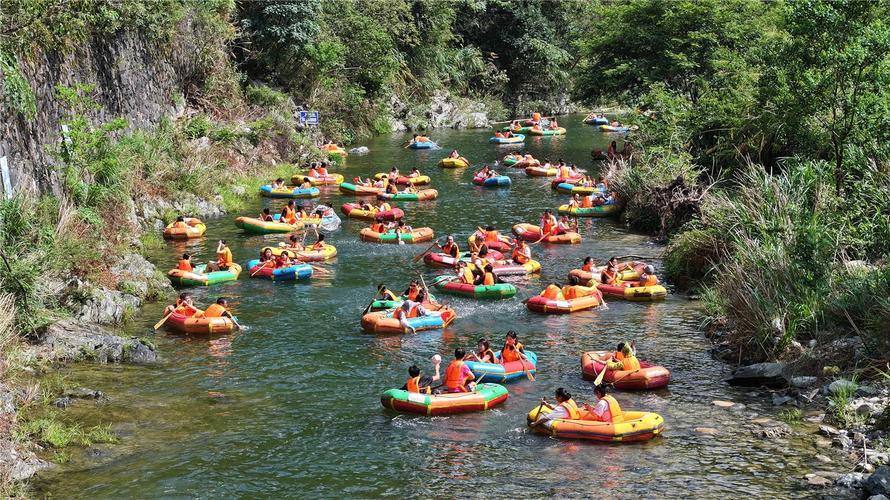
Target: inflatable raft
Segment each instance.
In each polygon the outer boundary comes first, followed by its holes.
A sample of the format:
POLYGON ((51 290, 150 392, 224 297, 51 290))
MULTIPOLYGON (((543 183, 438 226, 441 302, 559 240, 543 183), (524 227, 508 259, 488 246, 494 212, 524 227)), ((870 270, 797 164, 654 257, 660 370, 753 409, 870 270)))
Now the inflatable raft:
POLYGON ((595 186, 582 186, 564 182, 557 185, 555 189, 559 193, 572 195, 576 194, 585 195, 596 193, 605 193, 602 188, 595 186))
POLYGON ((437 145, 433 141, 413 142, 413 141, 409 144, 409 148, 418 150, 425 149, 432 149, 437 145))
POLYGON ((396 234, 393 230, 386 233, 379 233, 370 228, 363 228, 360 232, 360 239, 363 241, 378 243, 398 244, 399 239, 407 243, 421 243, 433 240, 434 233, 432 229, 427 227, 413 229, 410 233, 402 233, 398 239, 396 234))
POLYGON ((310 265, 303 263, 299 263, 279 268, 274 268, 274 262, 262 263, 257 259, 253 259, 246 264, 250 277, 270 279, 274 281, 289 281, 307 279, 311 277, 313 273, 313 269, 310 265))
MULTIPOLYGON (((651 390, 658 389, 668 386, 670 379, 670 371, 663 367, 640 360, 640 370, 607 370, 603 377, 604 382, 612 384, 616 389, 625 390, 651 390)), ((602 351, 582 353, 581 360, 582 377, 586 380, 594 381, 605 367, 605 362, 612 353, 602 351)))
POLYGON ((174 227, 175 222, 168 224, 163 232, 163 238, 168 239, 182 240, 202 237, 206 231, 206 227, 201 220, 196 218, 187 217, 183 219, 187 227, 174 227))
POLYGON ((455 276, 448 279, 435 279, 434 286, 443 293, 476 299, 503 299, 515 296, 517 290, 514 285, 507 283, 499 283, 492 285, 472 285, 459 282, 455 276))
MULTIPOLYGON (((534 352, 526 350, 523 354, 529 359, 504 363, 487 363, 468 361, 464 362, 474 375, 477 382, 491 382, 500 384, 523 380, 527 379, 527 373, 535 374, 536 370, 537 356, 534 352)), ((499 360, 501 357, 501 352, 497 351, 495 355, 499 360)))
POLYGON ((247 217, 241 217, 235 218, 235 226, 247 232, 257 234, 289 233, 302 228, 304 224, 299 221, 293 225, 276 221, 264 221, 257 218, 247 217))
POLYGON ((516 134, 509 137, 496 137, 494 136, 489 138, 489 143, 500 144, 517 144, 522 143, 525 139, 525 135, 521 134, 516 134))
POLYGON ((587 118, 582 122, 589 125, 608 125, 609 123, 608 118, 602 117, 591 117, 593 118, 587 118))
POLYGON ((528 131, 528 134, 534 136, 546 136, 565 135, 567 130, 563 127, 559 127, 555 129, 537 129, 533 128, 528 131))
POLYGON ((634 130, 634 127, 622 126, 613 126, 609 124, 603 124, 599 126, 599 130, 603 132, 612 132, 625 133, 634 130))
MULTIPOLYGON (((397 300, 378 299, 373 301, 370 307, 369 311, 382 311, 396 308, 400 306, 406 297, 401 295, 397 300)), ((434 297, 431 293, 429 297, 423 304, 424 308, 433 307, 437 307, 435 295, 434 297)))
POLYGON ((312 198, 320 196, 320 191, 317 187, 307 188, 290 188, 286 187, 282 188, 272 188, 271 185, 264 185, 260 187, 260 194, 265 197, 274 198, 312 198))
POLYGON ((346 203, 341 206, 342 213, 348 217, 373 221, 395 221, 404 218, 404 213, 399 207, 394 207, 390 210, 385 211, 361 210, 361 204, 357 203, 346 203))
MULTIPOLYGON (((441 253, 427 253, 424 257, 424 262, 432 267, 449 268, 457 267, 459 261, 470 262, 471 252, 467 251, 460 254, 458 259, 449 254, 441 253)), ((504 258, 503 254, 495 250, 490 249, 486 258, 497 261, 504 258)))
POLYGON ((348 152, 345 149, 333 144, 326 144, 320 147, 324 151, 330 156, 335 156, 344 157, 348 156, 348 152))
POLYGON ((439 161, 438 166, 445 168, 459 168, 468 167, 469 163, 463 159, 459 158, 452 158, 444 158, 439 161))
POLYGON ((582 239, 579 233, 573 232, 567 232, 562 234, 550 235, 541 240, 542 235, 541 230, 538 226, 525 223, 521 223, 513 226, 512 231, 517 237, 527 241, 535 242, 539 240, 545 243, 556 244, 576 244, 581 243, 582 239))
POLYGON ((271 250, 273 255, 277 256, 286 251, 290 257, 305 262, 318 262, 333 259, 337 254, 337 249, 332 245, 324 244, 323 248, 319 250, 315 250, 308 248, 299 251, 295 249, 286 247, 265 247, 261 250, 261 254, 267 250, 271 250))
POLYGON ((410 185, 414 185, 414 186, 430 184, 431 180, 429 176, 425 175, 421 175, 414 177, 412 177, 401 175, 394 179, 390 179, 387 173, 381 173, 383 172, 374 175, 375 180, 386 178, 392 183, 403 186, 410 185))
POLYGON ((558 169, 554 167, 532 166, 527 166, 525 170, 526 175, 532 177, 552 177, 558 175, 558 169))
POLYGON ((562 288, 562 292, 565 296, 567 289, 573 289, 577 297, 570 299, 549 299, 540 295, 532 296, 526 303, 528 309, 535 312, 549 314, 566 314, 594 308, 600 306, 602 303, 601 297, 596 288, 577 285, 570 285, 562 288))
POLYGON ((205 335, 224 334, 231 333, 235 327, 235 323, 231 318, 223 317, 206 318, 193 316, 188 316, 178 313, 174 313, 169 316, 164 325, 167 329, 175 332, 200 335, 205 335))
POLYGON ((170 270, 167 274, 169 279, 174 285, 185 286, 205 286, 237 280, 242 269, 238 264, 232 263, 227 270, 205 273, 206 265, 203 264, 194 266, 193 271, 184 271, 177 269, 170 270))
POLYGON ((435 395, 412 393, 399 389, 389 389, 381 397, 381 404, 385 407, 401 413, 406 413, 433 416, 485 411, 503 403, 508 397, 508 390, 503 386, 496 384, 479 384, 474 392, 460 393, 447 393, 435 395))
MULTIPOLYGON (((407 323, 418 331, 442 329, 450 325, 456 317, 455 311, 449 307, 444 305, 423 303, 423 307, 432 314, 425 316, 408 318, 407 323)), ((384 310, 365 314, 361 319, 361 325, 364 332, 369 333, 396 334, 405 334, 410 331, 401 325, 400 321, 394 317, 394 310, 384 310)))
POLYGON ((487 178, 481 177, 473 177, 473 183, 484 187, 509 187, 512 182, 509 176, 501 175, 499 176, 491 177, 487 178))
POLYGON ((380 188, 358 185, 346 182, 339 184, 340 193, 358 196, 374 196, 384 192, 384 188, 380 188))
POLYGON ((562 205, 558 207, 558 213, 570 215, 577 217, 607 217, 619 213, 619 205, 614 202, 608 203, 591 207, 571 207, 568 205, 562 205))
POLYGON ((377 198, 381 200, 404 201, 420 201, 433 200, 438 197, 438 192, 434 189, 423 189, 413 193, 398 193, 394 194, 388 193, 381 193, 377 195, 377 198))
POLYGON ((527 160, 523 157, 519 158, 505 158, 502 162, 504 166, 518 168, 537 167, 541 165, 539 160, 535 159, 527 160))
POLYGON ((600 422, 589 420, 558 419, 551 421, 549 425, 544 424, 536 426, 530 426, 539 417, 539 411, 544 414, 552 412, 549 408, 538 405, 527 414, 527 420, 528 424, 534 432, 565 439, 576 439, 609 442, 633 442, 650 440, 663 432, 664 428, 664 420, 659 414, 646 412, 626 411, 614 422, 600 422))
POLYGON ((515 134, 523 134, 527 133, 531 130, 532 126, 528 125, 529 126, 512 127, 508 126, 502 127, 501 131, 503 132, 510 131, 515 134))
POLYGON ((580 182, 584 180, 584 176, 580 176, 576 177, 568 177, 570 178, 558 177, 551 181, 551 188, 555 190, 561 184, 567 184, 576 185, 580 183, 580 182))
MULTIPOLYGON (((600 281, 600 277, 605 267, 599 267, 593 272, 589 272, 578 269, 574 269, 568 273, 568 279, 570 283, 588 286, 596 286, 600 281)), ((635 261, 633 262, 622 263, 618 266, 627 268, 617 272, 617 279, 625 281, 638 280, 646 264, 647 263, 635 261)))
MULTIPOLYGON (((524 264, 518 264, 510 260, 493 261, 492 264, 493 272, 497 277, 510 276, 523 276, 535 273, 540 272, 541 268, 541 263, 535 260, 530 260, 524 264)), ((469 264, 468 267, 472 270, 476 269, 475 268, 474 264, 469 264)))
POLYGON ((666 288, 659 284, 648 286, 638 286, 639 282, 635 281, 623 281, 618 284, 608 285, 600 283, 596 284, 597 289, 601 291, 603 295, 608 297, 640 302, 664 300, 667 294, 666 288))
POLYGON ((322 176, 310 176, 298 173, 291 177, 291 183, 294 185, 298 185, 302 184, 304 179, 308 178, 310 182, 313 186, 330 185, 338 185, 345 181, 342 174, 329 174, 322 176))

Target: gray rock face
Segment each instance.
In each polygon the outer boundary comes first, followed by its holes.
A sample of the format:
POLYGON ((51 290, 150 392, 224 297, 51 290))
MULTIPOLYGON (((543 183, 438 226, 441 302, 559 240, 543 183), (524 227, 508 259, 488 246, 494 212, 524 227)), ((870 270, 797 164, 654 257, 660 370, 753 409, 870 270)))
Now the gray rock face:
POLYGON ((862 487, 865 480, 865 474, 856 472, 852 472, 841 476, 835 481, 835 485, 843 488, 854 489, 858 489, 862 487))
POLYGON ((92 291, 92 296, 85 300, 74 314, 75 319, 101 325, 120 324, 129 310, 133 311, 141 305, 140 299, 133 295, 115 290, 109 290, 105 288, 92 291))
MULTIPOLYGON (((30 478, 40 470, 50 467, 52 465, 40 459, 33 452, 19 449, 17 444, 11 440, 7 432, 0 437, 0 473, 14 481, 21 481, 30 478)), ((0 423, 5 427, 16 420, 16 411, 14 402, 15 396, 12 389, 0 382, 0 423)))
POLYGON ((890 495, 890 466, 882 466, 877 468, 875 472, 865 481, 863 488, 868 495, 890 495))
POLYGON ((137 364, 144 364, 156 362, 158 358, 154 346, 134 337, 126 338, 115 335, 96 325, 90 324, 69 319, 60 321, 48 327, 44 337, 44 342, 39 355, 49 359, 64 361, 93 360, 104 363, 113 362, 127 362, 137 364))
POLYGON ((777 362, 775 363, 760 363, 741 367, 733 371, 730 378, 726 380, 730 385, 743 386, 765 386, 773 388, 782 388, 787 387, 789 381, 785 372, 785 364, 777 362))
POLYGON ((159 295, 172 293, 173 289, 168 279, 159 273, 154 265, 139 254, 134 253, 122 257, 120 261, 111 268, 111 272, 119 278, 118 288, 122 291, 132 293, 142 299, 152 295, 159 295))
POLYGON ((854 394, 858 386, 854 382, 847 380, 843 379, 839 379, 832 382, 827 386, 826 391, 829 394, 836 394, 842 391, 847 391, 854 394))
POLYGON ((791 386, 798 388, 807 388, 815 386, 818 382, 818 377, 812 376, 797 376, 791 378, 791 386))

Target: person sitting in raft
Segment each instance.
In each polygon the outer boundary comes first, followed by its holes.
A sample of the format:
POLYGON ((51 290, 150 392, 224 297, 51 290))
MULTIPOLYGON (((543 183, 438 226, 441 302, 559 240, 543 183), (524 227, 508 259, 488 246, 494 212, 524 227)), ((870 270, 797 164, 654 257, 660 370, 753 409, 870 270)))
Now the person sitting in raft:
POLYGON ((623 352, 627 342, 620 342, 617 346, 616 351, 612 353, 609 360, 614 361, 622 361, 624 358, 624 354, 623 352))
POLYGON ((580 207, 583 208, 592 208, 594 205, 594 198, 593 193, 582 196, 580 200, 580 207))
POLYGON ((392 207, 390 203, 386 201, 383 201, 378 208, 377 211, 382 212, 392 211, 392 207))
POLYGON ((480 284, 483 277, 485 267, 488 263, 486 259, 478 253, 474 252, 470 254, 470 262, 473 266, 474 284, 480 284))
POLYGON ((575 208, 580 207, 581 203, 581 196, 577 193, 575 193, 571 198, 568 204, 569 208, 575 208))
POLYGON ((504 138, 505 136, 502 132, 498 131, 495 131, 495 137, 498 138, 504 138))
POLYGON ((393 166, 390 171, 388 175, 388 179, 393 179, 394 182, 400 175, 399 171, 397 167, 393 166))
POLYGON ((470 369, 465 364, 463 360, 466 354, 462 348, 457 348, 454 353, 454 359, 449 365, 446 370, 445 379, 446 390, 451 393, 470 392, 475 388, 472 382, 475 378, 470 369))
POLYGON ((315 162, 311 162, 309 168, 307 175, 310 177, 316 178, 320 177, 317 170, 315 162))
POLYGON ((588 255, 583 261, 581 268, 582 271, 587 272, 593 272, 596 265, 596 262, 588 255))
POLYGON ((382 177, 382 178, 373 182, 372 185, 375 188, 381 189, 386 187, 388 184, 387 179, 386 177, 382 177))
POLYGON ((557 227, 559 234, 570 232, 576 232, 577 228, 577 222, 573 222, 568 216, 564 215, 559 219, 557 227))
POLYGON ((477 351, 474 353, 472 352, 466 355, 464 359, 466 361, 476 361, 486 363, 498 364, 499 362, 490 346, 489 341, 484 338, 480 338, 477 343, 477 351))
POLYGON ((619 262, 617 257, 614 256, 609 259, 609 263, 615 267, 616 271, 632 270, 634 266, 631 262, 619 263, 619 262))
POLYGON ((632 346, 628 343, 624 343, 622 350, 623 359, 615 359, 606 363, 606 368, 609 370, 620 370, 627 371, 638 370, 641 366, 639 361, 636 357, 632 346))
POLYGON ((288 200, 287 204, 282 210, 280 216, 280 221, 291 225, 294 225, 297 221, 295 209, 295 200, 288 200))
POLYGON ((557 284, 550 283, 540 294, 540 295, 550 300, 561 301, 565 300, 561 287, 557 284))
POLYGON ((545 406, 553 411, 546 414, 539 412, 538 416, 535 421, 530 424, 533 426, 543 425, 549 429, 554 421, 562 419, 575 420, 581 419, 581 413, 577 405, 572 398, 572 395, 562 387, 555 390, 556 405, 552 405, 547 402, 545 398, 541 398, 541 406, 545 406))
POLYGON ((372 299, 376 300, 378 296, 382 298, 382 300, 389 301, 400 301, 399 297, 393 292, 387 288, 384 284, 378 284, 376 293, 372 299))
POLYGON ((393 317, 399 321, 401 326, 413 334, 416 334, 416 329, 408 323, 407 319, 418 317, 427 316, 431 314, 419 303, 408 299, 403 301, 401 305, 394 311, 393 317))
POLYGON ((409 226, 405 224, 404 220, 399 220, 394 230, 395 233, 400 245, 404 245, 405 241, 401 237, 402 234, 410 234, 413 229, 409 226))
POLYGON ((518 239, 514 239, 513 241, 515 245, 512 251, 511 257, 514 262, 521 265, 525 264, 531 260, 531 251, 530 246, 526 244, 524 240, 518 239))
POLYGON ((486 165, 479 171, 474 174, 474 177, 483 177, 487 178, 488 177, 489 167, 486 165))
POLYGON ((417 167, 412 167, 412 170, 408 175, 409 178, 414 178, 418 177, 422 174, 421 173, 417 167))
POLYGON ((396 184, 394 183, 387 183, 385 190, 386 193, 391 194, 398 194, 398 189, 396 184))
POLYGON ((653 265, 646 265, 643 270, 636 285, 633 285, 640 287, 651 286, 656 286, 659 282, 658 278, 655 275, 655 271, 653 265))
POLYGON ((192 272, 193 268, 191 262, 191 255, 187 253, 183 253, 182 258, 179 260, 177 268, 179 270, 187 272, 192 272))
POLYGON ((418 299, 421 289, 417 280, 412 280, 408 287, 403 294, 403 296, 408 298, 408 300, 414 301, 418 301, 418 299))
MULTIPOLYGON (((299 187, 301 189, 309 189, 313 187, 312 183, 309 177, 304 177, 299 187)), ((283 187, 285 186, 280 186, 283 187)))
POLYGON ((522 359, 528 360, 524 354, 524 347, 522 343, 518 341, 518 336, 516 332, 510 329, 505 336, 505 342, 501 352, 501 359, 503 363, 521 360, 522 359))
POLYGON ((377 222, 372 224, 371 223, 370 229, 375 232, 381 234, 385 233, 388 229, 386 224, 382 222, 377 222))
POLYGON ((564 163, 560 161, 558 169, 558 177, 562 179, 569 179, 571 176, 571 169, 564 163))
POLYGON ((271 188, 274 189, 280 189, 286 187, 282 178, 278 178, 271 183, 271 188))
POLYGON ((606 178, 602 176, 599 176, 597 180, 597 188, 601 189, 602 191, 606 191, 608 188, 608 182, 606 178))
MULTIPOLYGON (((484 241, 487 247, 489 243, 494 243, 500 241, 508 244, 511 243, 511 238, 501 235, 492 225, 488 225, 485 229, 484 234, 480 234, 477 230, 477 235, 484 236, 484 241)), ((479 251, 481 252, 481 248, 479 251)))
POLYGON ((208 271, 214 272, 216 271, 227 270, 233 262, 233 259, 231 251, 226 244, 226 240, 219 240, 217 250, 217 260, 215 261, 208 262, 207 267, 208 271))
POLYGON ((228 303, 226 299, 222 298, 218 298, 215 304, 213 304, 206 309, 200 316, 204 318, 211 318, 222 317, 233 318, 233 315, 227 309, 228 303))
POLYGON ((542 236, 548 236, 561 234, 559 230, 557 218, 552 213, 552 211, 548 208, 543 211, 540 223, 541 232, 542 236))
POLYGON ((441 358, 437 354, 433 359, 435 373, 432 377, 428 376, 422 376, 420 368, 413 364, 408 370, 409 377, 405 385, 401 389, 411 393, 416 393, 431 394, 433 389, 432 384, 441 380, 440 369, 441 358))
POLYGON ((577 166, 577 165, 573 163, 570 168, 570 173, 573 178, 581 177, 583 173, 577 166))
POLYGON ((262 252, 259 259, 259 262, 263 263, 268 262, 272 262, 275 260, 275 256, 274 256, 271 248, 265 248, 262 252))
POLYGON ((535 124, 539 124, 541 121, 541 114, 538 112, 534 112, 531 121, 531 123, 535 124))
POLYGON ((164 315, 175 313, 190 317, 194 315, 198 312, 198 309, 194 307, 192 298, 190 294, 183 292, 179 296, 176 301, 175 305, 169 305, 165 308, 164 315))
POLYGON ((413 193, 417 193, 417 189, 415 188, 413 184, 409 183, 405 187, 402 192, 402 193, 413 194, 413 193))
POLYGON ((480 284, 484 286, 493 286, 501 281, 496 277, 494 273, 492 264, 489 263, 484 266, 482 278, 480 284))
POLYGON ((274 222, 274 218, 270 212, 270 208, 263 208, 261 213, 259 217, 258 217, 261 221, 268 222, 274 222))
POLYGON ((184 217, 180 215, 176 219, 172 227, 178 229, 183 229, 188 228, 188 224, 184 221, 184 217))
POLYGON ((597 398, 597 404, 592 407, 588 404, 582 405, 586 413, 582 419, 603 422, 612 422, 617 423, 623 421, 623 411, 615 398, 607 394, 606 384, 598 384, 594 389, 594 393, 597 398))
POLYGON ((295 234, 291 234, 288 239, 288 240, 285 244, 286 248, 291 249, 296 251, 300 251, 304 250, 304 247, 295 234))
POLYGON ((473 285, 475 281, 475 277, 473 273, 470 269, 465 261, 458 261, 458 265, 457 274, 460 283, 473 285))
POLYGON ((559 126, 555 117, 550 120, 548 127, 549 130, 556 130, 560 127, 559 126))
POLYGON ((524 161, 530 163, 535 160, 534 159, 533 157, 530 153, 526 153, 523 158, 524 161))
POLYGON ((542 130, 540 124, 535 123, 531 128, 531 130, 537 132, 541 132, 542 130))
POLYGON ((611 285, 618 284, 619 281, 617 277, 618 272, 611 259, 601 273, 600 278, 600 282, 604 284, 611 285))
POLYGON ((436 246, 444 253, 454 258, 459 258, 460 250, 457 244, 455 243, 453 235, 449 235, 446 239, 446 243, 444 245, 440 245, 437 241, 436 246))
POLYGON ((325 235, 320 233, 317 236, 316 242, 311 246, 311 249, 316 251, 320 251, 324 249, 326 245, 325 241, 324 243, 325 235))

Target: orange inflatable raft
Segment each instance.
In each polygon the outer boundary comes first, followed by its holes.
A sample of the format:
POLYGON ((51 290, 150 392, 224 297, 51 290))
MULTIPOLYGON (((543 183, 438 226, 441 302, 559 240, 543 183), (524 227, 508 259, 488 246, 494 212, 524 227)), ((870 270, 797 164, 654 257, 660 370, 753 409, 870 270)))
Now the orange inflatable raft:
MULTIPOLYGON (((422 307, 432 314, 408 318, 407 323, 418 331, 442 329, 451 324, 456 317, 455 311, 447 306, 439 304, 424 303, 422 307)), ((394 317, 394 310, 366 313, 361 319, 362 330, 368 333, 397 334, 405 334, 409 332, 408 328, 403 327, 399 320, 394 317)))
POLYGON ((545 243, 556 244, 579 244, 582 240, 581 235, 575 232, 565 232, 561 234, 550 235, 541 240, 542 234, 540 227, 538 226, 526 223, 521 223, 513 226, 512 229, 513 233, 519 238, 527 241, 536 242, 540 240, 545 243))
POLYGON ((532 296, 526 303, 528 309, 535 312, 549 314, 567 314, 597 307, 602 304, 602 298, 600 292, 595 288, 572 285, 561 288, 562 297, 550 298, 540 295, 532 296))
MULTIPOLYGON (((607 370, 603 377, 603 381, 612 384, 617 390, 650 390, 659 389, 667 386, 670 380, 670 371, 666 368, 640 360, 640 370, 607 370)), ((581 361, 582 377, 586 380, 595 380, 605 367, 605 363, 612 353, 604 351, 582 352, 581 361)))
POLYGON ((174 222, 167 225, 163 232, 163 237, 166 239, 185 239, 198 238, 203 236, 206 230, 206 227, 200 219, 194 218, 184 218, 185 227, 174 227, 176 223, 174 222))
POLYGON ((182 333, 203 335, 226 334, 232 332, 236 326, 232 319, 225 317, 217 317, 209 318, 199 317, 203 311, 200 311, 192 316, 187 316, 182 314, 176 313, 171 314, 164 324, 169 330, 182 333))

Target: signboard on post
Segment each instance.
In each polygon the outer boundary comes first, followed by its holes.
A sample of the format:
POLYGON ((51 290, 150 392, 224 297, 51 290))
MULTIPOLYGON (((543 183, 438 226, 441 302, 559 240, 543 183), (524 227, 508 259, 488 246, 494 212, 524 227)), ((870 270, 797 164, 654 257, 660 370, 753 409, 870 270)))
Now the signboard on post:
POLYGON ((318 126, 320 118, 318 111, 299 111, 298 116, 298 121, 300 125, 305 126, 318 126))

